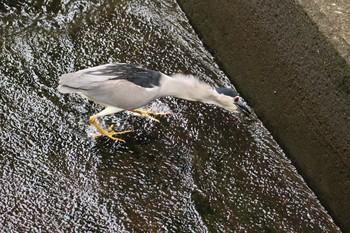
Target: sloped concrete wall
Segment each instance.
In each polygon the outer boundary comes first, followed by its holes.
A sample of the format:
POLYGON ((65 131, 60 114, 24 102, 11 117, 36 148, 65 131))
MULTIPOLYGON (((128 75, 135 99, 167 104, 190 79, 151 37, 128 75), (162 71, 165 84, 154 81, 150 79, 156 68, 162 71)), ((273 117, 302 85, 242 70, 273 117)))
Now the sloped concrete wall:
POLYGON ((246 0, 242 1, 212 0, 178 0, 181 6, 206 45, 243 96, 253 108, 277 140, 337 223, 345 231, 350 233, 350 93, 350 69, 346 49, 350 49, 349 44, 341 43, 342 50, 338 50, 335 35, 338 31, 333 28, 331 34, 323 33, 316 20, 324 20, 326 24, 333 25, 311 4, 302 5, 303 1, 246 0), (311 12, 319 16, 313 19, 311 12))

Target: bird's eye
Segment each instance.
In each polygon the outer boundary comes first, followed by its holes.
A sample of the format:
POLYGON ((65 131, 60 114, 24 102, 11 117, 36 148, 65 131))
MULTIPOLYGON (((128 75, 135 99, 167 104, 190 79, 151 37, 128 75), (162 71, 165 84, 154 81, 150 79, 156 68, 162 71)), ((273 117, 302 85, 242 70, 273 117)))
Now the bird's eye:
POLYGON ((239 101, 239 97, 238 96, 234 98, 234 103, 240 102, 239 101))

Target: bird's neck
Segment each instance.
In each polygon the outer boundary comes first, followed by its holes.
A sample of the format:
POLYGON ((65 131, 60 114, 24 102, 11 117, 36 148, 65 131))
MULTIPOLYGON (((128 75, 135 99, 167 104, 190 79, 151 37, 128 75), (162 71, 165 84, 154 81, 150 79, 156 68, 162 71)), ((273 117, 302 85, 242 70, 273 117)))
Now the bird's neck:
POLYGON ((178 74, 171 77, 165 75, 162 79, 163 85, 162 84, 161 96, 171 96, 191 101, 199 101, 204 103, 213 104, 225 108, 225 103, 228 101, 224 95, 221 95, 217 92, 209 85, 200 81, 195 77, 178 74))

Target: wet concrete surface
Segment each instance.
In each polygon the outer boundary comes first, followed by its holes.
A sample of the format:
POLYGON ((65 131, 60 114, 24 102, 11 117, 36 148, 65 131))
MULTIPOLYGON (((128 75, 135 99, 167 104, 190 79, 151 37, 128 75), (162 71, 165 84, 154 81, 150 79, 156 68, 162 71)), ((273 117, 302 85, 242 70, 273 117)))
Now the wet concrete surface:
POLYGON ((345 232, 350 231, 350 200, 350 85, 349 46, 348 39, 349 5, 348 1, 249 1, 215 1, 179 0, 181 6, 188 16, 192 24, 221 66, 254 109, 311 187, 345 232))
POLYGON ((310 18, 317 26, 321 33, 325 35, 327 39, 344 59, 350 64, 350 5, 349 1, 345 0, 314 0, 308 1, 302 0, 298 0, 298 3, 302 6, 304 10, 310 18))
POLYGON ((5 232, 228 232, 232 230, 254 232, 340 232, 332 219, 268 131, 259 120, 253 121, 212 106, 170 98, 164 98, 151 104, 154 111, 171 111, 172 115, 160 117, 161 124, 124 113, 104 117, 100 122, 105 126, 113 123, 116 130, 131 129, 135 131, 122 137, 127 143, 114 142, 104 138, 93 139, 92 135, 97 132, 88 123, 89 116, 99 111, 100 107, 76 95, 62 95, 57 92, 58 78, 61 74, 109 62, 127 62, 134 63, 169 74, 180 72, 193 74, 213 86, 232 86, 231 82, 219 68, 211 54, 206 50, 176 2, 168 0, 158 1, 69 1, 48 1, 41 3, 34 1, 4 1, 0 3, 0 31, 3 36, 1 40, 0 71, 0 229, 5 232))

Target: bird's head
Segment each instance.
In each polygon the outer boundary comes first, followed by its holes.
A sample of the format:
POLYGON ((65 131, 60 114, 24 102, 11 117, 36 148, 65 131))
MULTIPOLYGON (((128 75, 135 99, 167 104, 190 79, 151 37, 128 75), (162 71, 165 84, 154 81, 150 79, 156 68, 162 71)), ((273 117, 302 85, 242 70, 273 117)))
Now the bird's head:
POLYGON ((215 88, 216 92, 224 96, 222 96, 223 101, 221 101, 222 103, 222 107, 233 112, 238 112, 243 114, 248 117, 252 116, 252 111, 250 108, 243 99, 244 98, 240 97, 236 91, 232 89, 228 88, 215 88))

